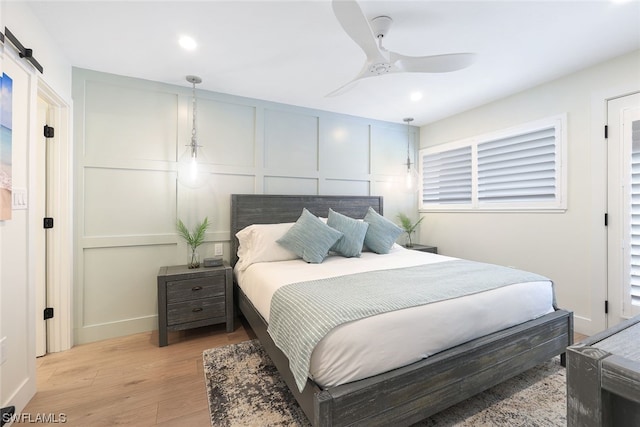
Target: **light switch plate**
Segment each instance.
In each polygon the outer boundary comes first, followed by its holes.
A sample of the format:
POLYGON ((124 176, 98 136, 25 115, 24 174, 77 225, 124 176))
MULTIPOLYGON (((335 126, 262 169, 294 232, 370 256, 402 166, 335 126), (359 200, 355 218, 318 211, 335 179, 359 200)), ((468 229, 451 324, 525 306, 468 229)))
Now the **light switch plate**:
POLYGON ((222 243, 216 243, 214 246, 214 255, 217 256, 222 256, 223 254, 223 247, 222 243))
POLYGON ((26 210, 28 207, 28 197, 27 190, 23 188, 12 188, 12 210, 26 210))

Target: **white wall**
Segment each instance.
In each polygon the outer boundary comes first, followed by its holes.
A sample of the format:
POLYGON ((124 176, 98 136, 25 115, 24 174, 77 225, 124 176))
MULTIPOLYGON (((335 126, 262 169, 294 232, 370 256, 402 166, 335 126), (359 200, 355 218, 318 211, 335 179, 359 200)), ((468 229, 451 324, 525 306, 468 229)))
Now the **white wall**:
MULTIPOLYGON (((34 290, 34 260, 31 255, 35 252, 32 235, 41 230, 41 218, 37 221, 31 209, 13 211, 12 220, 0 222, 0 337, 6 337, 5 346, 6 363, 0 365, 0 406, 15 405, 20 412, 35 392, 34 290)), ((0 49, 0 71, 6 72, 14 80, 13 123, 13 187, 29 189, 28 199, 33 200, 40 195, 32 193, 34 187, 33 152, 36 140, 35 116, 38 87, 45 84, 62 98, 71 101, 71 67, 32 15, 28 5, 22 2, 10 2, 0 1, 0 28, 8 27, 25 46, 33 49, 34 56, 45 68, 43 76, 17 55, 7 39, 4 47, 0 49)))
MULTIPOLYGON (((199 256, 212 257, 214 243, 223 243, 225 260, 229 258, 230 195, 234 193, 380 195, 385 197, 385 215, 393 220, 400 210, 414 217, 417 210, 417 196, 398 192, 406 161, 407 127, 402 123, 388 123, 198 90, 198 139, 209 162, 210 181, 206 188, 191 190, 176 184, 176 159, 183 152, 191 134, 191 85, 175 86, 80 69, 73 69, 74 116, 76 159, 75 343, 80 343, 157 328, 156 275, 162 265, 186 264, 187 247, 176 235, 175 224, 179 217, 190 227, 207 216, 212 224, 199 256)), ((419 129, 412 127, 411 131, 412 149, 415 154, 419 129)))
POLYGON ((420 138, 422 148, 506 128, 562 113, 568 113, 568 210, 564 213, 425 213, 420 235, 421 242, 436 245, 443 254, 518 267, 545 275, 554 280, 558 305, 574 311, 576 330, 590 335, 605 327, 604 304, 606 292, 606 230, 602 218, 606 210, 606 147, 603 135, 605 98, 623 94, 631 89, 640 90, 640 50, 599 65, 481 107, 422 127, 420 138))
MULTIPOLYGON (((71 101, 71 65, 69 61, 46 31, 33 14, 29 2, 0 0, 2 11, 0 21, 3 33, 5 25, 17 37, 24 46, 33 50, 33 55, 44 68, 44 73, 34 72, 35 77, 49 85, 61 98, 71 101)), ((10 44, 6 40, 4 44, 10 44)))

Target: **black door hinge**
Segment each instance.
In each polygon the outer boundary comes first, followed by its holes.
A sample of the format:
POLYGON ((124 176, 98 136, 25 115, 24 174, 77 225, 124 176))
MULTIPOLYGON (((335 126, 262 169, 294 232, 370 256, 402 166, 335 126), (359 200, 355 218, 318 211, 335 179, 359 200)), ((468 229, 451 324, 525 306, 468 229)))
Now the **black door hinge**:
POLYGON ((44 309, 44 320, 50 319, 54 317, 54 308, 50 307, 48 307, 44 309))
POLYGON ((607 226, 608 226, 608 213, 605 213, 604 216, 604 225, 607 226))
POLYGON ((605 312, 605 314, 608 314, 609 310, 608 305, 608 300, 605 300, 604 306, 605 312))
POLYGON ((49 217, 45 217, 43 220, 43 228, 46 229, 50 229, 54 227, 54 218, 49 217))
POLYGON ((605 125, 604 128, 604 138, 607 139, 608 137, 608 125, 605 125))
POLYGON ((54 128, 47 125, 44 125, 44 137, 47 138, 54 138, 54 128))

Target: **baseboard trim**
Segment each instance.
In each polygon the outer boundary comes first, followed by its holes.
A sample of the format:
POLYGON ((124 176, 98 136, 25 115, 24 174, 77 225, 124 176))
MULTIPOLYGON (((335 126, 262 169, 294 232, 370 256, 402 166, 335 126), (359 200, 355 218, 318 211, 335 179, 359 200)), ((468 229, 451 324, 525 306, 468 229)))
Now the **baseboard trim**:
POLYGON ((120 337, 137 333, 152 331, 158 328, 157 314, 149 316, 101 324, 83 326, 74 330, 74 344, 76 345, 108 339, 120 337))
POLYGON ((584 335, 590 336, 596 334, 594 333, 600 332, 600 328, 597 327, 591 319, 585 317, 579 316, 574 314, 574 331, 584 335))

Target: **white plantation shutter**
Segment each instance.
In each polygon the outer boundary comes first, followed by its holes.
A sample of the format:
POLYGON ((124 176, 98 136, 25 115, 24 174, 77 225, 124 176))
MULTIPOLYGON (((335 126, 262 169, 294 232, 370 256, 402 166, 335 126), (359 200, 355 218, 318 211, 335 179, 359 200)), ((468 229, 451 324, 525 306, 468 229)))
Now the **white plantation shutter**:
POLYGON ((555 127, 549 128, 477 144, 478 166, 478 202, 521 202, 554 201, 556 196, 556 154, 555 127))
POLYGON ((633 121, 632 124, 631 187, 630 225, 631 235, 629 257, 628 261, 630 264, 630 283, 631 301, 632 305, 640 306, 640 121, 633 121))
POLYGON ((422 155, 423 178, 422 187, 422 204, 470 204, 472 200, 472 151, 470 146, 429 154, 422 155))
POLYGON ((566 115, 559 115, 484 135, 422 149, 420 153, 421 174, 423 179, 420 209, 427 210, 562 210, 566 209, 566 125, 566 115))

